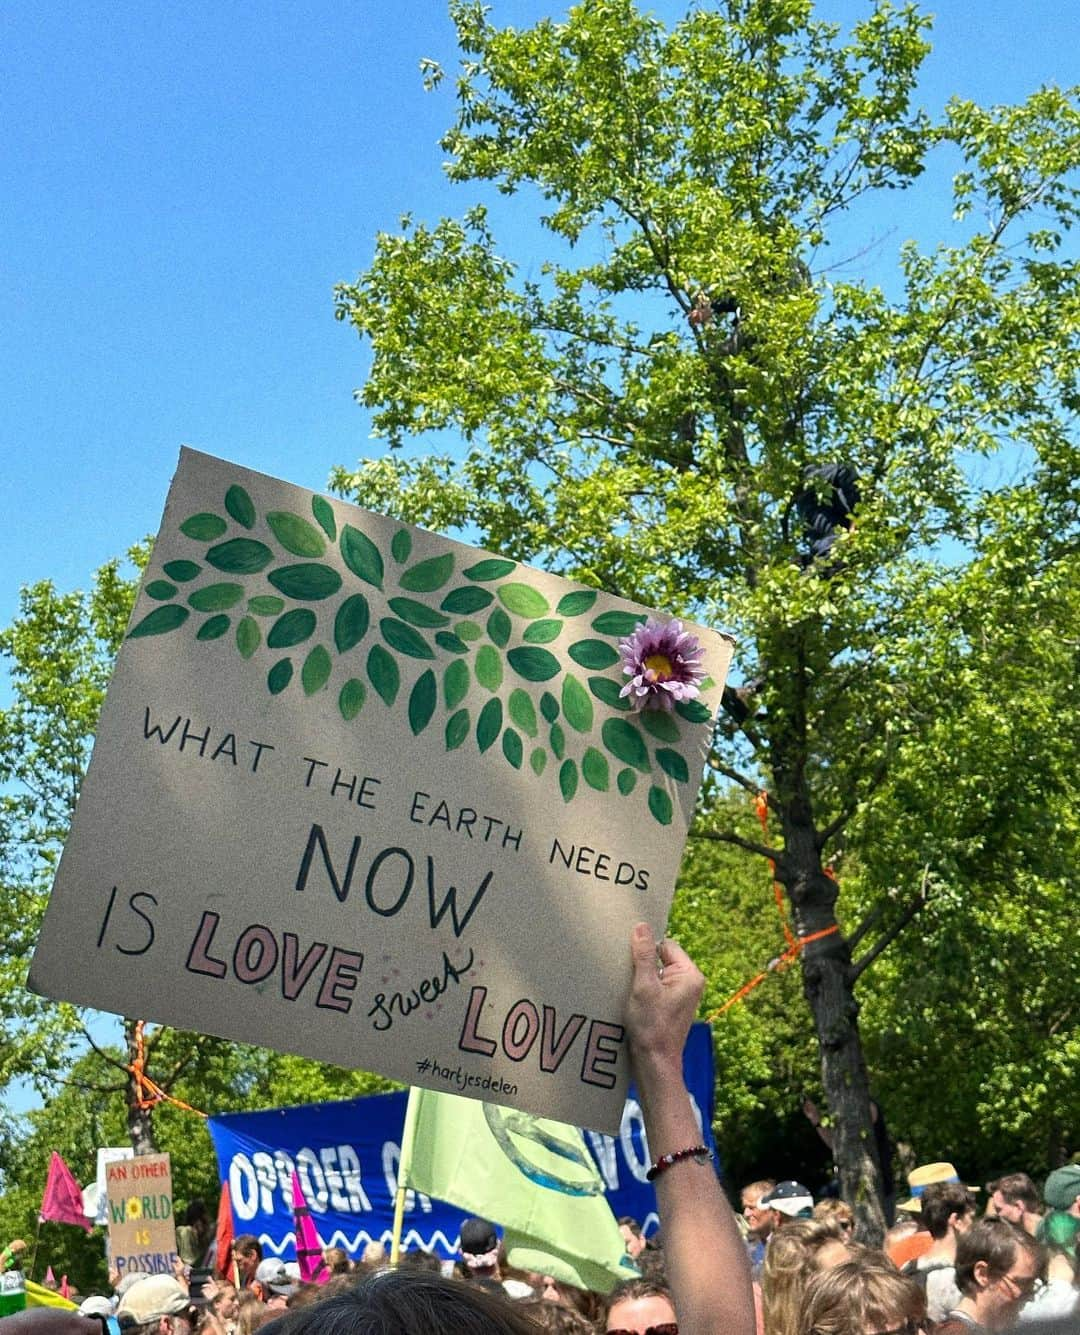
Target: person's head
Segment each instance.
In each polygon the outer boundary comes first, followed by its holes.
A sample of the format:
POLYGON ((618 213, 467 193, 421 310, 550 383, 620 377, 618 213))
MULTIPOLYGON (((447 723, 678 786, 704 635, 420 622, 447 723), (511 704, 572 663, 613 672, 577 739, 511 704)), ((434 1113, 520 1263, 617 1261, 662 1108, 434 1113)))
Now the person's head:
MULTIPOLYGON (((897 1204, 897 1210, 918 1215, 921 1209, 921 1201, 926 1189, 932 1184, 945 1183, 960 1184, 961 1178, 952 1162, 942 1161, 919 1166, 911 1170, 908 1176, 908 1182, 911 1192, 910 1198, 897 1204)), ((968 1187, 968 1191, 977 1192, 978 1188, 968 1187)))
POLYGON ((801 1335, 882 1335, 886 1332, 902 1332, 906 1335, 917 1335, 925 1320, 925 1296, 918 1284, 900 1274, 882 1253, 869 1252, 810 1277, 803 1295, 797 1321, 801 1335))
POLYGON ((1053 1171, 1047 1178, 1044 1186, 1043 1195, 1047 1207, 1080 1217, 1080 1163, 1072 1163, 1053 1171))
POLYGON ((283 1310, 296 1288, 296 1282, 288 1272, 284 1263, 278 1258, 269 1258, 259 1263, 256 1269, 252 1286, 260 1292, 262 1299, 269 1310, 276 1312, 283 1310))
POLYGON ((648 1245, 637 1220, 629 1216, 625 1216, 618 1219, 618 1225, 625 1244, 626 1252, 632 1259, 636 1260, 648 1245))
POLYGON ((608 1296, 604 1329, 611 1335, 645 1335, 649 1331, 655 1335, 677 1335, 677 1319, 671 1293, 665 1285, 645 1279, 631 1279, 618 1285, 608 1296))
POLYGON ((328 1247, 323 1250, 323 1260, 331 1274, 349 1273, 352 1268, 352 1264, 347 1253, 341 1247, 328 1247))
POLYGON ((197 1323, 189 1293, 173 1276, 160 1274, 142 1277, 126 1289, 119 1302, 116 1314, 127 1335, 191 1335, 197 1323))
POLYGON ((255 1235, 244 1234, 236 1237, 232 1246, 232 1253, 238 1269, 240 1279, 242 1284, 248 1284, 254 1279, 256 1270, 263 1258, 262 1247, 255 1235))
POLYGON ((764 1326, 766 1335, 797 1335, 799 1306, 808 1280, 818 1269, 831 1268, 845 1258, 846 1247, 837 1224, 831 1220, 791 1220, 771 1238, 765 1254, 761 1280, 764 1326))
POLYGON ((534 1322, 538 1329, 556 1335, 595 1335, 596 1328, 593 1323, 575 1309, 560 1302, 550 1301, 539 1296, 522 1300, 517 1303, 518 1310, 534 1322))
POLYGON ((989 1329, 1000 1329, 1012 1324, 1025 1302, 1031 1297, 1043 1266, 1044 1258, 1040 1245, 1023 1230, 1002 1220, 988 1218, 977 1222, 958 1238, 955 1262, 955 1283, 970 1305, 976 1320, 989 1329))
POLYGON ((2 1318, 4 1335, 102 1335, 102 1323, 97 1317, 70 1310, 64 1310, 51 1307, 31 1307, 2 1318))
POLYGON ((282 1311, 271 1311, 264 1302, 256 1298, 241 1305, 236 1324, 236 1335, 252 1335, 269 1322, 285 1315, 282 1311))
POLYGON ((239 1309, 239 1305, 237 1289, 233 1284, 219 1281, 214 1298, 210 1301, 210 1306, 213 1312, 224 1321, 231 1322, 235 1320, 239 1309))
POLYGON ((205 1202, 200 1198, 193 1198, 185 1211, 182 1223, 193 1228, 201 1235, 209 1234, 211 1223, 205 1202))
POLYGON ((762 1199, 774 1190, 776 1183, 772 1180, 761 1180, 749 1184, 742 1189, 741 1195, 742 1213, 747 1225, 749 1237, 762 1240, 770 1234, 773 1226, 771 1209, 762 1205, 762 1199))
POLYGON ((835 1222, 839 1229, 850 1238, 854 1232, 855 1224, 854 1214, 850 1206, 840 1198, 827 1198, 818 1202, 813 1209, 812 1216, 815 1220, 823 1220, 835 1222))
POLYGON ((466 1276, 470 1278, 497 1278, 499 1273, 498 1258, 499 1245, 496 1230, 490 1222, 479 1218, 468 1218, 461 1225, 459 1247, 466 1276))
POLYGON ((949 1233, 958 1234, 967 1230, 975 1222, 976 1200, 962 1183, 942 1183, 928 1184, 921 1198, 921 1217, 924 1226, 935 1240, 944 1239, 949 1233))
POLYGON ((995 1216, 1012 1224, 1023 1224, 1026 1214, 1041 1214, 1041 1199, 1037 1187, 1026 1173, 1013 1173, 990 1182, 987 1186, 989 1204, 995 1216))
POLYGON ((792 1180, 786 1180, 777 1184, 775 1188, 762 1198, 762 1205, 770 1210, 773 1231, 784 1228, 794 1220, 807 1220, 811 1218, 814 1204, 813 1196, 809 1189, 799 1182, 792 1180))

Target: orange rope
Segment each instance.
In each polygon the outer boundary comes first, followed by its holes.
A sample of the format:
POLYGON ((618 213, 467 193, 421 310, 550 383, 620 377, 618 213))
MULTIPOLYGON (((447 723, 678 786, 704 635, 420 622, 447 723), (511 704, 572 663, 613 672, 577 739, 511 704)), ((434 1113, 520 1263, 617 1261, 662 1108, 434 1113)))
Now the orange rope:
POLYGON ((134 1080, 137 1094, 136 1106, 143 1110, 151 1108, 162 1101, 167 1101, 180 1108, 207 1119, 206 1114, 170 1094, 145 1073, 146 1057, 144 1037, 144 1021, 136 1021, 135 1032, 135 1057, 128 1069, 134 1080))

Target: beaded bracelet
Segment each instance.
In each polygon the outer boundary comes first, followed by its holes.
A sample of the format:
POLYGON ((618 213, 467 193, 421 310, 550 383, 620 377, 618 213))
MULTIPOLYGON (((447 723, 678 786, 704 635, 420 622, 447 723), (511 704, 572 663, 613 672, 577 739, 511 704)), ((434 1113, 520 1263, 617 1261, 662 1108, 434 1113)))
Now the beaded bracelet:
POLYGON ((691 1158, 703 1165, 713 1160, 714 1156, 712 1151, 703 1144, 694 1147, 686 1148, 676 1152, 659 1156, 647 1172, 646 1177, 648 1181, 652 1181, 675 1164, 691 1158))

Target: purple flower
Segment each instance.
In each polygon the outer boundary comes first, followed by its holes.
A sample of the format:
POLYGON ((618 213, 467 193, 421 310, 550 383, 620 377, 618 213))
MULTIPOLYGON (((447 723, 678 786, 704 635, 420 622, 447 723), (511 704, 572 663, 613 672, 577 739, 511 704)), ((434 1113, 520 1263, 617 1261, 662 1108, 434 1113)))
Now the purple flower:
POLYGON ((634 710, 647 708, 671 711, 676 703, 694 699, 699 693, 699 685, 705 674, 701 661, 704 652, 696 636, 684 630, 679 619, 665 623, 650 619, 619 643, 624 673, 631 679, 620 692, 620 697, 628 697, 634 710))

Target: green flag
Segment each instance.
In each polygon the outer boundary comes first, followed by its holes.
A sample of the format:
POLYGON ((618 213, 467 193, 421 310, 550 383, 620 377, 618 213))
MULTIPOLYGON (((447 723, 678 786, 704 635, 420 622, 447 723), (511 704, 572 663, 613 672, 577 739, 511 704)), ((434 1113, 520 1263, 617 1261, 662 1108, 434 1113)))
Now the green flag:
POLYGON ((399 1171, 399 1184, 436 1197, 503 1226, 508 1258, 514 1266, 549 1274, 560 1281, 606 1293, 616 1284, 639 1273, 628 1256, 615 1218, 603 1193, 603 1183, 578 1128, 492 1104, 415 1087, 410 1089, 399 1171))

